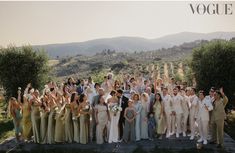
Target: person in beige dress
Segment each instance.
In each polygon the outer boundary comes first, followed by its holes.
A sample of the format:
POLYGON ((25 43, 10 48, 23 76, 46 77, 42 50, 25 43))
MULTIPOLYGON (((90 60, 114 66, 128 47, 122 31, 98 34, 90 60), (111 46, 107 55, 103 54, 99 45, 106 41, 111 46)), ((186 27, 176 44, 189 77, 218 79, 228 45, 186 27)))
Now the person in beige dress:
POLYGON ((47 105, 47 100, 48 100, 46 95, 40 100, 42 101, 42 105, 40 110, 41 114, 40 128, 40 132, 41 144, 46 144, 47 142, 47 131, 48 121, 49 109, 47 105))
POLYGON ((64 109, 65 105, 64 104, 64 100, 62 96, 63 95, 58 94, 57 99, 57 103, 58 109, 56 111, 56 116, 55 131, 55 142, 59 143, 63 143, 65 139, 65 132, 64 117, 64 109))
MULTIPOLYGON (((30 141, 30 140, 32 136, 32 128, 31 115, 31 111, 28 99, 27 100, 27 96, 25 93, 23 96, 22 113, 22 131, 23 129, 22 134, 25 142, 30 141)), ((22 101, 21 96, 21 89, 19 89, 18 92, 18 102, 21 102, 22 101)), ((27 93, 28 95, 28 92, 27 93)))
POLYGON ((39 96, 39 91, 37 90, 35 90, 30 101, 31 109, 32 110, 31 113, 32 128, 33 132, 33 137, 34 135, 33 141, 36 143, 40 143, 40 110, 41 102, 39 96))
POLYGON ((110 118, 107 103, 106 105, 105 100, 103 96, 100 96, 99 99, 98 105, 95 106, 96 124, 97 124, 96 129, 97 130, 96 133, 96 140, 97 144, 103 144, 104 142, 104 130, 107 125, 108 121, 109 119, 110 121, 110 118))
POLYGON ((54 94, 50 93, 49 94, 49 103, 50 111, 48 119, 48 129, 47 140, 48 144, 54 144, 55 142, 55 119, 56 111, 58 108, 56 102, 56 98, 54 94))
POLYGON ((80 143, 83 144, 87 144, 88 142, 88 141, 89 127, 88 129, 89 116, 91 113, 91 111, 90 106, 88 101, 87 103, 87 96, 85 94, 81 94, 79 97, 79 104, 78 111, 80 115, 80 143))
POLYGON ((71 108, 70 98, 66 93, 65 98, 65 103, 66 101, 65 108, 64 120, 65 124, 65 142, 72 143, 73 141, 73 128, 71 108))
POLYGON ((162 136, 165 132, 166 127, 164 117, 163 110, 163 106, 162 99, 160 93, 156 93, 156 98, 154 99, 156 99, 154 103, 153 108, 155 118, 157 125, 156 132, 159 136, 159 139, 162 139, 162 136))
POLYGON ((80 136, 79 123, 78 108, 79 104, 78 106, 78 97, 77 93, 72 93, 71 98, 71 105, 70 103, 71 107, 72 116, 73 126, 73 131, 74 135, 73 140, 74 142, 79 143, 80 141, 79 142, 80 136))

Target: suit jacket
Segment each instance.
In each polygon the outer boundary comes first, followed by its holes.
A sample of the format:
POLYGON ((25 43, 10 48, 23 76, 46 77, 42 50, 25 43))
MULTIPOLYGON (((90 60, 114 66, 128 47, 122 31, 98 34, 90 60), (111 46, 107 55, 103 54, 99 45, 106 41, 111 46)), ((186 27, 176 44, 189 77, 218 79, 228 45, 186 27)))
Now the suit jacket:
POLYGON ((218 100, 216 100, 213 102, 214 110, 213 108, 212 113, 211 120, 214 121, 220 120, 223 119, 221 120, 225 119, 226 116, 225 109, 224 109, 227 103, 228 103, 228 99, 225 95, 224 97, 218 100))
POLYGON ((125 110, 128 106, 128 100, 130 99, 126 98, 128 97, 122 96, 120 102, 122 103, 119 104, 122 108, 121 114, 120 114, 122 118, 124 116, 124 112, 125 110))
POLYGON ((209 99, 205 98, 201 101, 200 99, 198 105, 199 106, 197 110, 197 112, 195 116, 195 118, 197 118, 199 120, 205 121, 209 121, 209 111, 213 110, 213 107, 209 99), (207 106, 208 110, 206 108, 207 106))

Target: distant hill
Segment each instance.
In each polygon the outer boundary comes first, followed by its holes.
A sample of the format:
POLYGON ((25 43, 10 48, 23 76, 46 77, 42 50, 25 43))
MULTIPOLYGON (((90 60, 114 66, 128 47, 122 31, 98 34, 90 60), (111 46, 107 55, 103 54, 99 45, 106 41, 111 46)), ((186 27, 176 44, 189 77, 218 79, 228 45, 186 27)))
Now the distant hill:
POLYGON ((117 52, 128 52, 143 51, 156 50, 162 48, 168 48, 185 43, 186 42, 191 42, 197 40, 201 40, 224 39, 230 39, 235 36, 235 32, 223 32, 203 33, 182 32, 180 33, 169 35, 155 39, 147 39, 139 37, 121 37, 109 38, 97 39, 83 42, 79 42, 60 44, 55 44, 41 45, 33 46, 34 48, 45 49, 48 54, 51 58, 64 57, 69 57, 77 55, 94 55, 108 49, 110 50, 114 50, 117 52))

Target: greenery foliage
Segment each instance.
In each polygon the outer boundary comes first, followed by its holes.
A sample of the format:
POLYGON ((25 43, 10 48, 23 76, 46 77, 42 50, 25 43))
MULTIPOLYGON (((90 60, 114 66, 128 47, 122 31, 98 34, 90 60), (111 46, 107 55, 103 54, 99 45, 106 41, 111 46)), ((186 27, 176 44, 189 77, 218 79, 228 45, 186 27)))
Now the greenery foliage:
POLYGON ((192 69, 195 75, 196 80, 198 89, 202 89, 206 91, 209 91, 210 87, 214 86, 214 87, 218 88, 223 87, 225 92, 230 99, 230 101, 234 101, 235 85, 235 79, 234 81, 235 75, 235 42, 229 41, 213 41, 194 50, 193 52, 191 64, 192 69))
POLYGON ((48 79, 49 68, 48 63, 48 58, 46 54, 42 51, 37 50, 36 52, 31 46, 16 47, 14 46, 9 46, 8 48, 4 48, 0 49, 0 80, 3 87, 6 92, 6 98, 8 98, 12 96, 16 96, 17 94, 18 87, 25 88, 29 82, 30 83, 32 84, 34 88, 41 89, 42 87, 48 79))

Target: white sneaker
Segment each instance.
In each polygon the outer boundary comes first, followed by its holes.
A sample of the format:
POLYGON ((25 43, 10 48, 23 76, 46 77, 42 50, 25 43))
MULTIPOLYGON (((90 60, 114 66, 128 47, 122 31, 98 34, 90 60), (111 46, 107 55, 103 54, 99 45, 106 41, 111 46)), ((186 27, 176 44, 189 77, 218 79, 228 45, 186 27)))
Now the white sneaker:
POLYGON ((186 137, 186 133, 184 131, 183 133, 183 137, 186 137))
POLYGON ((170 134, 166 134, 166 138, 169 138, 170 136, 170 134))
POLYGON ((200 143, 203 142, 203 139, 201 138, 196 142, 200 143))
POLYGON ((179 138, 179 133, 176 133, 176 138, 179 138))
POLYGON ((208 143, 207 140, 204 140, 203 143, 205 145, 208 143))
POLYGON ((194 136, 192 136, 191 135, 190 140, 194 140, 194 136))

